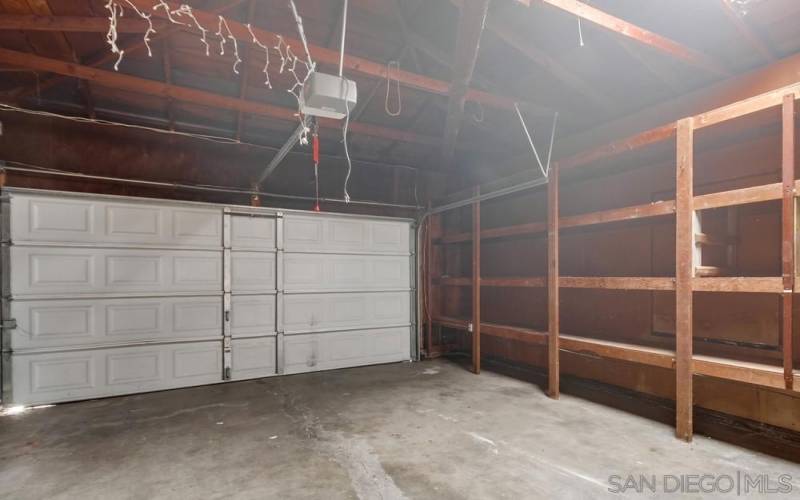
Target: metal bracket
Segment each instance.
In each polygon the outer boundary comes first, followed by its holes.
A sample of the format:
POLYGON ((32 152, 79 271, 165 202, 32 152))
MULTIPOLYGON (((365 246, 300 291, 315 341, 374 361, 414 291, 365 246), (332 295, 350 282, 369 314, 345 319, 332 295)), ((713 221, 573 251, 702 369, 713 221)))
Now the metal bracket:
POLYGON ((0 329, 5 330, 9 330, 16 329, 17 327, 17 323, 16 319, 12 318, 8 319, 5 319, 1 321, 0 322, 0 329))

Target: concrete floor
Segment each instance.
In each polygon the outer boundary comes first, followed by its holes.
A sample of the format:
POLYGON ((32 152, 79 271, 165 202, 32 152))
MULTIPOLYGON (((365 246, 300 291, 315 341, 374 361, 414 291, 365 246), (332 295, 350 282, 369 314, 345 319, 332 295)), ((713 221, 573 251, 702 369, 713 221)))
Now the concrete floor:
MULTIPOLYGON (((791 474, 794 491, 791 495, 763 495, 767 498, 790 498, 800 491, 800 466, 699 436, 691 446, 675 439, 671 427, 567 395, 559 401, 549 400, 536 385, 488 372, 476 377, 450 361, 415 362, 268 379, 61 405, 0 417, 0 498, 325 498, 639 498, 646 498, 630 489, 620 496, 609 493, 609 475, 722 474, 791 474)), ((660 496, 679 499, 679 493, 660 496)))

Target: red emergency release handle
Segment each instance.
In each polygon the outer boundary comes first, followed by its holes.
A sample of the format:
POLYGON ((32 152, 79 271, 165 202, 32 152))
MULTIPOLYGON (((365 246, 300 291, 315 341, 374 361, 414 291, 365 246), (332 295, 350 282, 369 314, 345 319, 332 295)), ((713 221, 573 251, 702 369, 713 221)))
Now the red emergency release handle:
POLYGON ((313 160, 315 164, 319 164, 319 138, 317 134, 314 134, 312 139, 313 155, 313 160))

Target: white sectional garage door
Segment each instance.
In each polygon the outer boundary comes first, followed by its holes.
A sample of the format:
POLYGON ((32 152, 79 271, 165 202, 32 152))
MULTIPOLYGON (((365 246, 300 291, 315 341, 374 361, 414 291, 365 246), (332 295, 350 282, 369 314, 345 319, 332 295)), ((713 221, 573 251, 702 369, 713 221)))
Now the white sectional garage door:
POLYGON ((4 320, 16 320, 16 329, 3 329, 3 400, 25 405, 75 400, 286 374, 406 360, 410 358, 413 301, 411 237, 409 221, 236 208, 199 204, 173 204, 122 198, 42 194, 15 190, 3 209, 11 243, 3 246, 4 320))

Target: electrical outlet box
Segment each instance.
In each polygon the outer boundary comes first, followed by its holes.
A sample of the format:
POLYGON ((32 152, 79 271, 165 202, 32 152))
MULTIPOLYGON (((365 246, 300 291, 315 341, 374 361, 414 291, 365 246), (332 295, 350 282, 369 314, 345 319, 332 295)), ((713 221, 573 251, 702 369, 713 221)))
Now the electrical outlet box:
POLYGON ((338 76, 317 72, 313 72, 305 83, 301 95, 300 111, 305 115, 336 119, 343 119, 348 113, 352 113, 357 103, 357 89, 356 82, 338 76))

